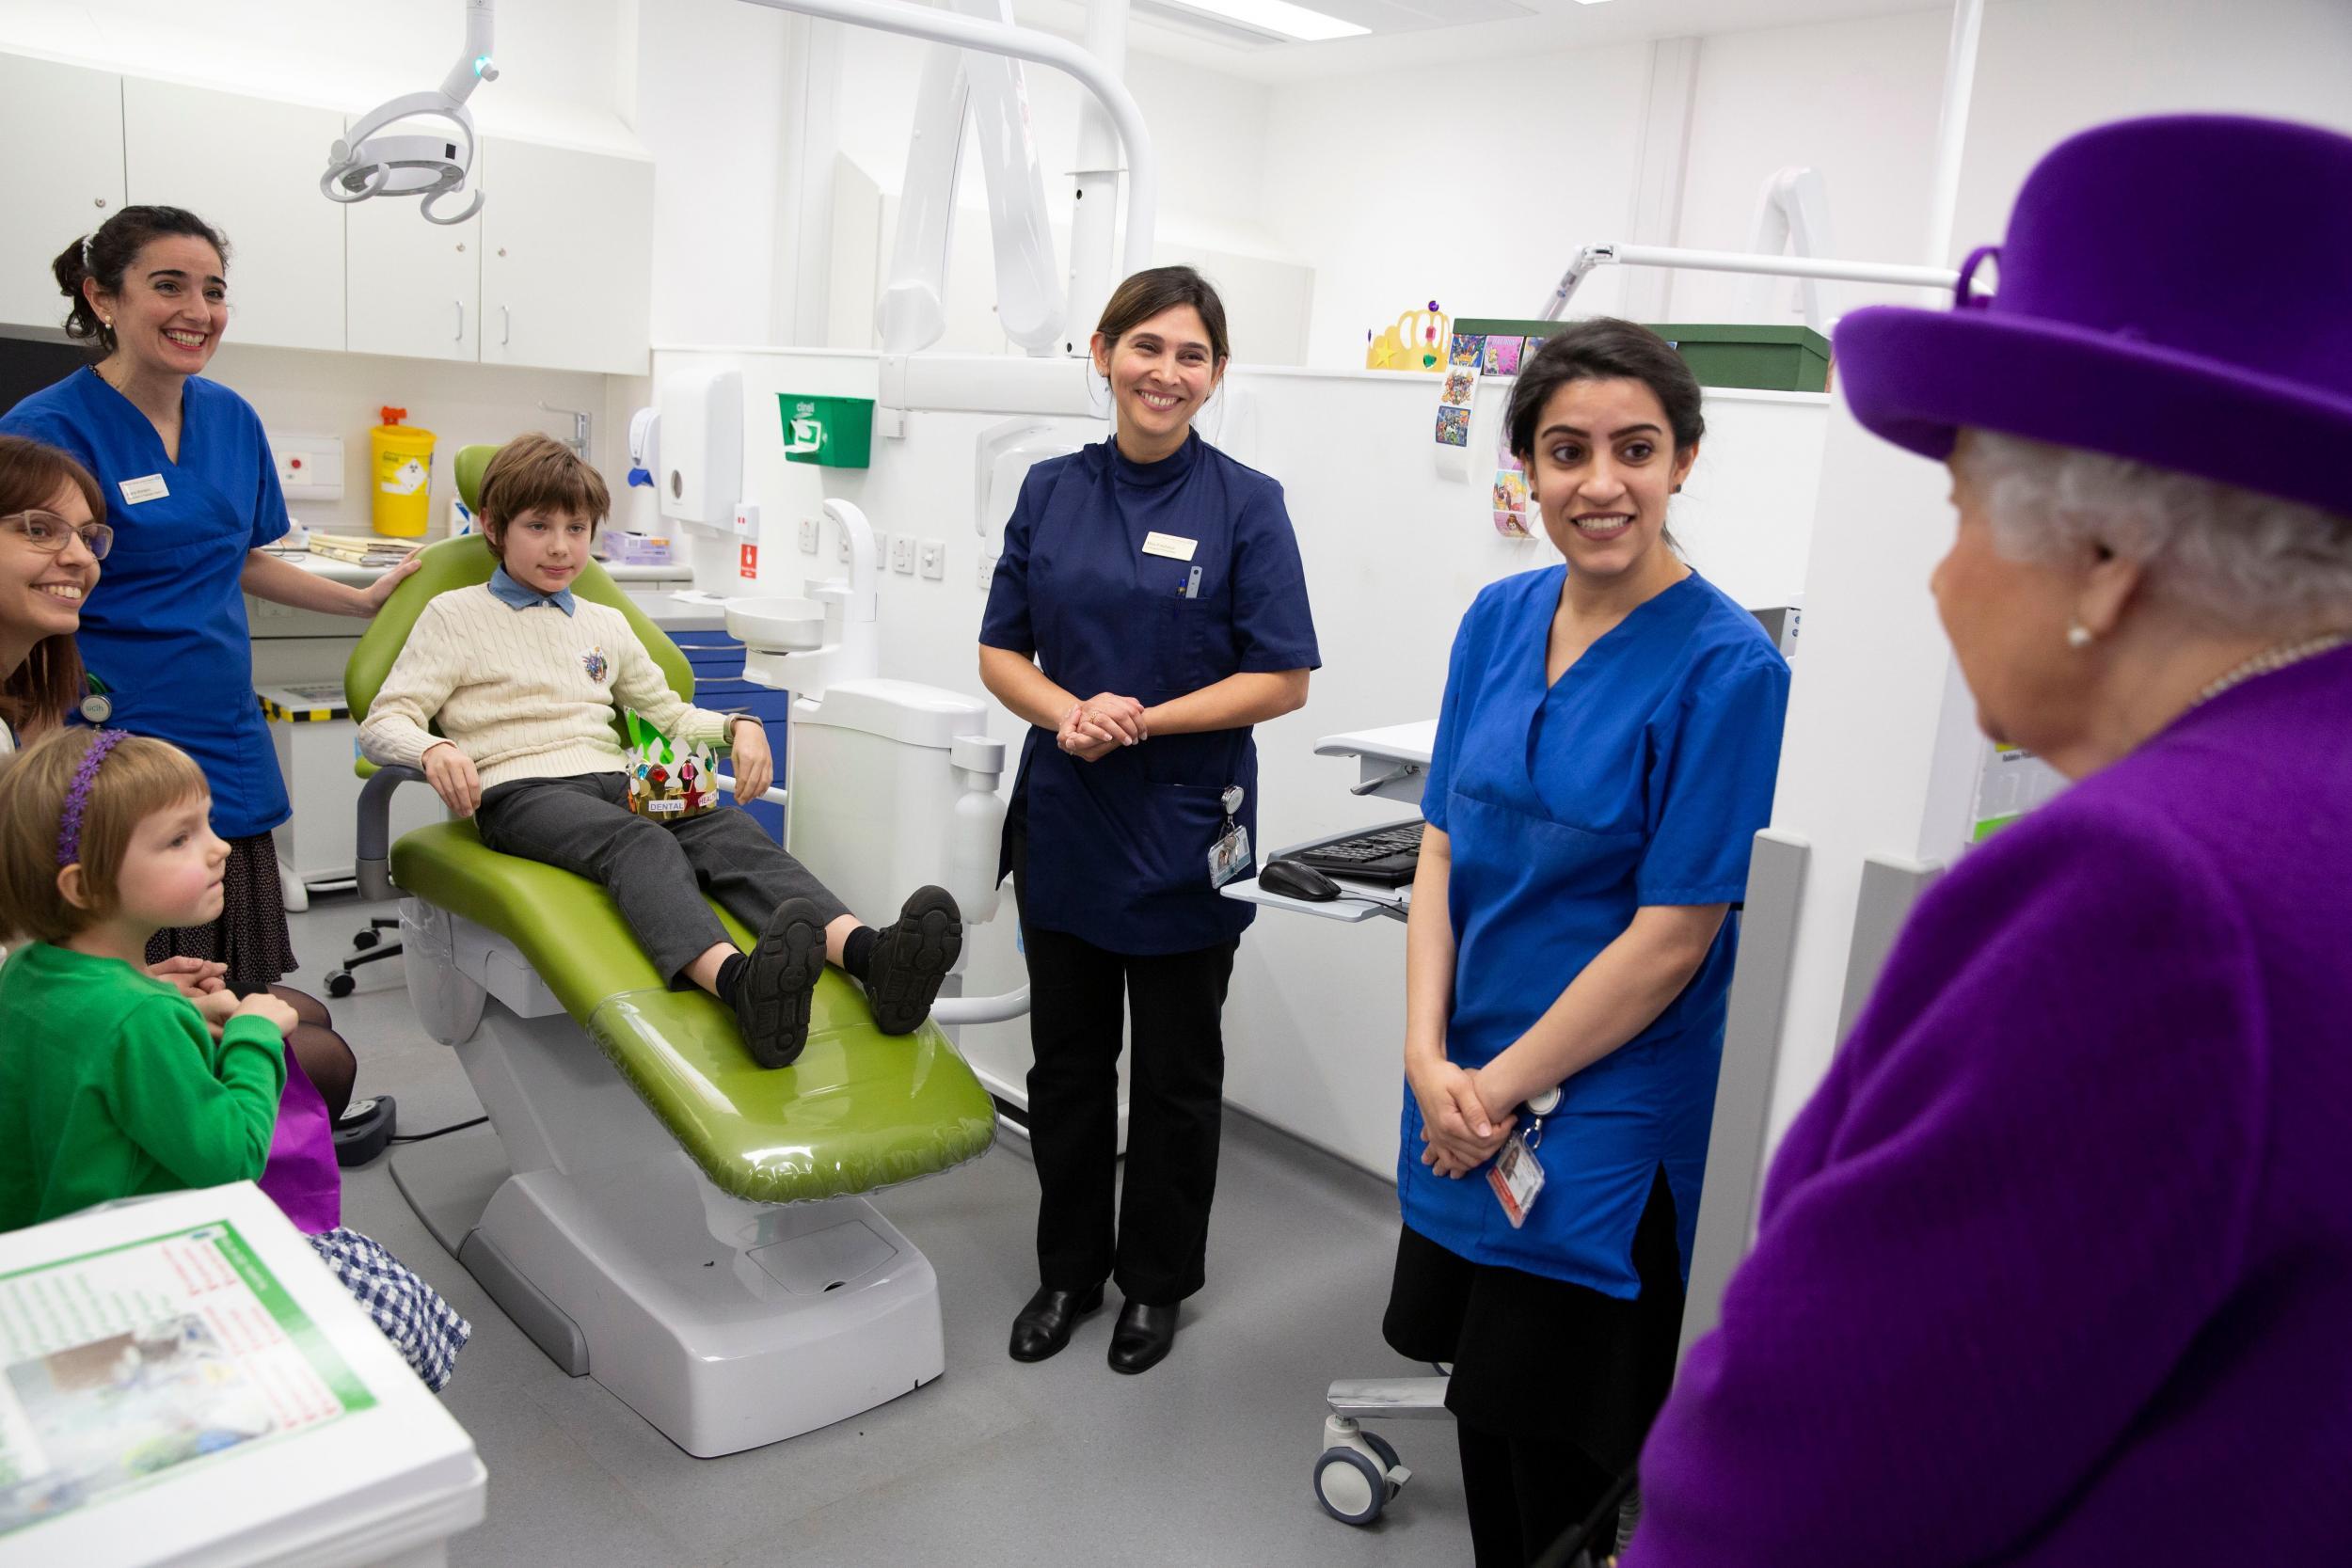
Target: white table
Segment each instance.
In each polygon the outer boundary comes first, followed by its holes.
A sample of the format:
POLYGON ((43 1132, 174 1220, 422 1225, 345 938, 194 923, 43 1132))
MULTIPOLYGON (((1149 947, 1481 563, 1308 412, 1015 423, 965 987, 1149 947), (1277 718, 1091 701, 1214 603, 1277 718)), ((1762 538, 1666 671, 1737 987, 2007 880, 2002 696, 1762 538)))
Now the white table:
POLYGON ((444 1542, 484 1518, 487 1476, 471 1441, 273 1204, 250 1182, 112 1205, 0 1236, 0 1461, 26 1482, 0 1492, 0 1568, 103 1563, 132 1568, 386 1564, 420 1568, 445 1563, 444 1542))

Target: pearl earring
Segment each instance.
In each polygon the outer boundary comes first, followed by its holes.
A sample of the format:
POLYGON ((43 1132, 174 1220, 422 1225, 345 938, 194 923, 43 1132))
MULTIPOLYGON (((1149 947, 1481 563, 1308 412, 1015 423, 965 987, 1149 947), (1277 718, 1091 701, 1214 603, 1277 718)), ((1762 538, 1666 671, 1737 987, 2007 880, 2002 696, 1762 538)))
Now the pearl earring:
POLYGON ((2078 622, 2071 622, 2065 638, 2069 647, 2076 650, 2087 649, 2095 640, 2095 634, 2078 622))

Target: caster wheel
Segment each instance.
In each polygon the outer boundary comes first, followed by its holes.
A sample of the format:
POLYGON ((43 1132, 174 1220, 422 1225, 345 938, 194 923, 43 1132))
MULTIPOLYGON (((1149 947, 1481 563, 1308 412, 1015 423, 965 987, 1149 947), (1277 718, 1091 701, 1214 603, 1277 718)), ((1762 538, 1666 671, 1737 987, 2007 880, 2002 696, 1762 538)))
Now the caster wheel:
POLYGON ((328 997, 338 999, 346 998, 353 994, 356 989, 356 979, 351 974, 339 972, 328 976, 326 987, 328 997))
POLYGON ((1352 1448, 1335 1447, 1326 1449, 1316 1462, 1313 1479, 1316 1498, 1327 1513, 1342 1522, 1356 1526, 1367 1525, 1375 1520, 1392 1493, 1388 1481, 1375 1462, 1352 1448))
POLYGON ((353 945, 356 949, 363 951, 374 948, 379 942, 381 939, 380 933, 371 929, 357 934, 353 939, 353 945))
POLYGON ((1400 1454, 1385 1438, 1366 1429, 1360 1433, 1364 1440, 1379 1456, 1382 1465, 1389 1470, 1396 1469, 1400 1462, 1400 1454))

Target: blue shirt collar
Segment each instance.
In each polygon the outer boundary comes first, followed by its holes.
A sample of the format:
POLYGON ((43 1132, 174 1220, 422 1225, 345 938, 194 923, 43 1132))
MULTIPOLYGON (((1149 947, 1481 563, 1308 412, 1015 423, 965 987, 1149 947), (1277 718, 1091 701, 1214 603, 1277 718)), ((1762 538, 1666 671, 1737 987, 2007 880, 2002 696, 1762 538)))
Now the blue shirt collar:
POLYGON ((575 615, 575 597, 567 587, 548 595, 519 582, 501 564, 487 585, 493 595, 515 610, 521 610, 539 605, 550 606, 561 610, 568 617, 575 615))

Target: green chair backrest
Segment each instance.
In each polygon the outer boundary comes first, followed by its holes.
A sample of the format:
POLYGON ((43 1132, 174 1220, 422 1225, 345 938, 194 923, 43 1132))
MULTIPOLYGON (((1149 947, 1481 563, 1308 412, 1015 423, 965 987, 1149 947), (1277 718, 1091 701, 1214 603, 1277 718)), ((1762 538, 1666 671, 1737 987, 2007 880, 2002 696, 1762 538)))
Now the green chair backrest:
MULTIPOLYGON (((427 602, 438 594, 488 581, 498 565, 485 540, 477 534, 439 541, 421 551, 419 570, 401 583, 369 626, 346 663, 344 695, 354 721, 362 721, 427 602)), ((575 580, 571 590, 579 596, 620 610, 679 697, 691 701, 695 687, 691 665, 668 636, 629 601, 600 563, 591 562, 575 580)))

